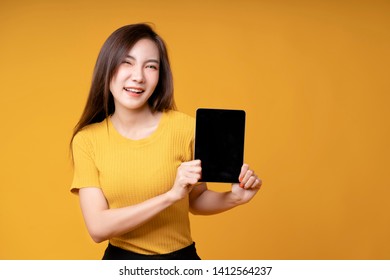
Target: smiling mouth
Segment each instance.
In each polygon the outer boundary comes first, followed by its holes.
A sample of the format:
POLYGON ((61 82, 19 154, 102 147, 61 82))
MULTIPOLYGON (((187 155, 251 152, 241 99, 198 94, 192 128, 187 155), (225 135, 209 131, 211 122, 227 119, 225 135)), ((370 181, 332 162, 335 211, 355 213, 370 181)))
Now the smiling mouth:
POLYGON ((124 87, 123 89, 128 92, 134 93, 137 94, 141 94, 145 91, 144 90, 140 88, 128 87, 124 87))

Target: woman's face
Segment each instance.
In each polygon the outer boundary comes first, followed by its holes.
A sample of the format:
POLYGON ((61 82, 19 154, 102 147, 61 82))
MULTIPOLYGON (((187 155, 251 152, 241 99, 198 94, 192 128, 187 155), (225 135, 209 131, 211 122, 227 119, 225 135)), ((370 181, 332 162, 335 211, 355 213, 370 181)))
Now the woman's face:
POLYGON ((145 109, 148 105, 147 101, 153 93, 157 85, 159 78, 159 65, 160 67, 159 52, 155 43, 149 39, 141 39, 133 46, 124 60, 120 65, 116 73, 113 77, 110 84, 110 90, 114 98, 115 108, 116 111, 120 109, 133 110, 145 109))

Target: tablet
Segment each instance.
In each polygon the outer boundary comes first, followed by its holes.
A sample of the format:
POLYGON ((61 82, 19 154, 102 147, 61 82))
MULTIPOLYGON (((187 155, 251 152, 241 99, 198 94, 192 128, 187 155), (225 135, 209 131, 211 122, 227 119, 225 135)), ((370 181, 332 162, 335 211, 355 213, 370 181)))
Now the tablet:
POLYGON ((194 159, 200 159, 202 164, 202 175, 201 182, 239 183, 239 175, 243 164, 244 152, 245 123, 246 113, 242 110, 214 109, 207 108, 199 108, 196 112, 195 143, 194 159))

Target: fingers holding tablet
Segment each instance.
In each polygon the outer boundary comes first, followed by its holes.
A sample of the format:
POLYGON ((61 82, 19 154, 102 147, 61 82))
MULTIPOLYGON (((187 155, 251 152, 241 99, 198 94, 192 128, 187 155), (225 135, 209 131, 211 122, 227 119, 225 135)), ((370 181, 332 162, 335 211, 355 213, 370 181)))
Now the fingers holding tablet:
POLYGON ((262 183, 262 180, 256 175, 254 171, 250 169, 248 164, 243 164, 239 178, 240 183, 240 187, 246 189, 256 188, 260 188, 262 183))

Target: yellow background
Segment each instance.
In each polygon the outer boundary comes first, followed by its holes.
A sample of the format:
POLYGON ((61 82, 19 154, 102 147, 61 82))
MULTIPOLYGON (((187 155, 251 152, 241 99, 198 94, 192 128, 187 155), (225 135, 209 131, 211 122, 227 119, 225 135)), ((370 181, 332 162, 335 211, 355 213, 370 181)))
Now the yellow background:
MULTIPOLYGON (((0 5, 1 164, 0 193, 0 259, 100 259, 106 244, 93 244, 87 233, 80 212, 77 198, 69 193, 72 171, 68 150, 70 136, 84 106, 96 57, 103 42, 116 28, 129 23, 150 22, 168 43, 175 80, 176 100, 180 110, 193 116, 197 107, 239 108, 247 110, 246 160, 264 180, 263 189, 250 204, 216 216, 191 216, 193 232, 200 256, 205 259, 390 259, 390 147, 390 55, 390 2, 385 0, 349 1, 277 1, 270 0, 210 1, 75 1, 25 1, 1 0, 0 5)), ((210 184, 211 189, 228 190, 228 185, 210 184)))

